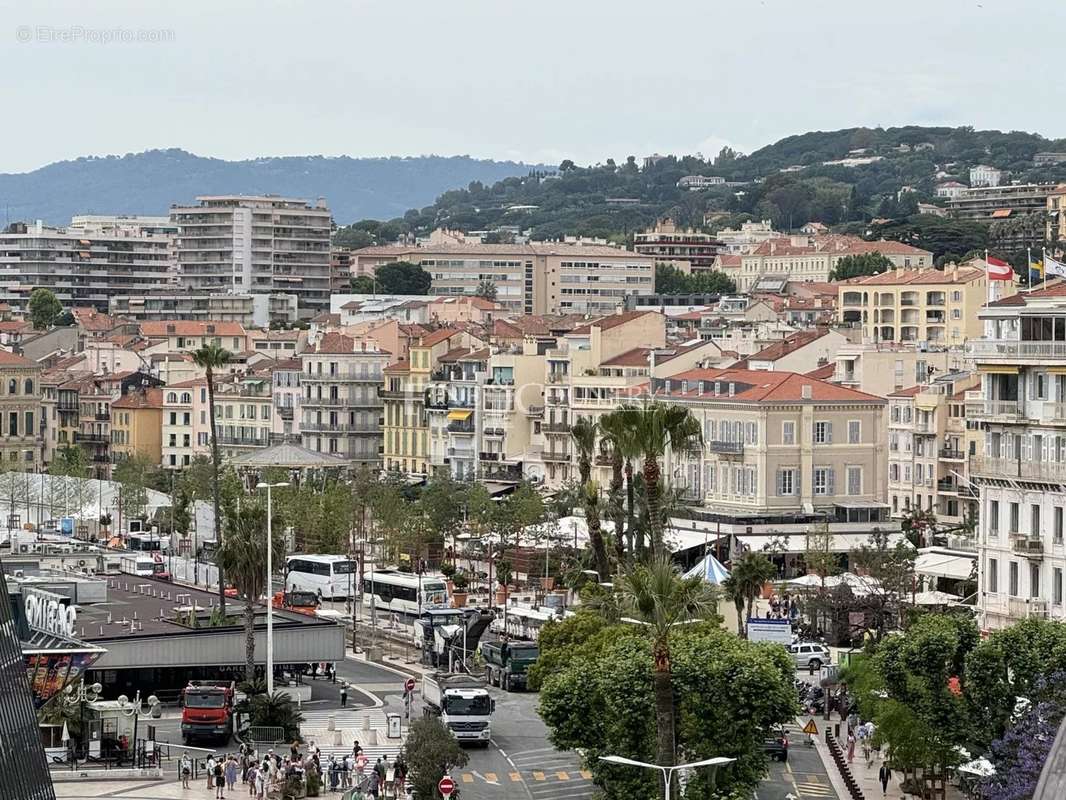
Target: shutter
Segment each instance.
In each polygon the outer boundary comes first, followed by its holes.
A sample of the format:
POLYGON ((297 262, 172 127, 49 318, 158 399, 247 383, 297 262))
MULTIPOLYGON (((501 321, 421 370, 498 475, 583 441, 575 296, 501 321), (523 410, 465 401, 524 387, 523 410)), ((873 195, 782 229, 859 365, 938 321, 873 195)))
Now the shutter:
POLYGON ((784 496, 783 474, 783 470, 777 470, 776 475, 777 496, 784 496))
POLYGON ((827 494, 831 496, 835 494, 835 470, 831 468, 826 470, 827 482, 827 494))
POLYGON ((826 422, 826 443, 831 444, 833 441, 833 426, 831 422, 826 422))
POLYGON ((709 422, 710 437, 709 437, 712 441, 716 439, 717 435, 717 421, 713 419, 709 422))

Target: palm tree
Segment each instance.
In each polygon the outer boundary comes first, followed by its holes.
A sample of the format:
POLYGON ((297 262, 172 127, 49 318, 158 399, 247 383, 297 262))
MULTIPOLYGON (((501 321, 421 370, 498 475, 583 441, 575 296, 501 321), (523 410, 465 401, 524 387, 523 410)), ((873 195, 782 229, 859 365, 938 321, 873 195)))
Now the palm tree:
POLYGON ((599 429, 597 423, 586 418, 579 418, 571 427, 570 431, 577 453, 582 503, 589 532, 590 545, 593 553, 595 567, 602 581, 610 575, 610 566, 601 529, 598 484, 591 480, 592 459, 595 452, 599 429))
POLYGON ((677 625, 708 617, 717 608, 714 588, 700 577, 682 578, 668 556, 657 554, 648 563, 638 565, 623 576, 620 583, 621 602, 625 613, 645 626, 651 639, 654 660, 653 683, 656 719, 656 763, 665 766, 673 766, 675 762, 675 728, 670 639, 677 625))
MULTIPOLYGON (((215 414, 214 371, 225 366, 232 358, 232 354, 215 342, 203 344, 200 348, 192 353, 194 363, 204 369, 207 382, 213 469, 213 508, 216 537, 221 545, 222 529, 219 476, 220 468, 220 457, 217 438, 217 428, 215 414)), ((223 572, 220 566, 218 578, 219 606, 221 613, 225 615, 225 582, 223 572)))
POLYGON ((632 437, 623 415, 617 412, 612 412, 601 417, 599 424, 602 442, 607 444, 610 450, 612 474, 609 493, 609 508, 615 528, 615 544, 616 556, 620 569, 625 560, 625 545, 624 532, 628 531, 630 552, 632 552, 632 461, 632 437), (628 469, 630 495, 629 504, 630 521, 626 526, 626 509, 623 499, 623 490, 624 474, 628 469))
POLYGON ((703 447, 703 439, 700 424, 687 408, 681 405, 653 402, 640 406, 623 406, 621 411, 634 438, 634 449, 643 459, 643 475, 646 492, 652 555, 661 551, 663 523, 660 512, 661 460, 669 450, 679 453, 693 452, 703 447))
POLYGON ((598 433, 598 424, 586 418, 578 418, 569 430, 574 443, 578 458, 579 478, 581 487, 587 485, 591 478, 592 458, 595 450, 598 433))
MULTIPOLYGON (((267 550, 266 508, 252 502, 246 502, 230 522, 227 531, 214 555, 215 562, 220 572, 225 571, 233 585, 244 600, 244 625, 246 652, 246 681, 251 682, 255 680, 255 607, 260 596, 266 592, 268 603, 273 602, 266 574, 267 550)), ((273 560, 280 561, 284 556, 286 547, 282 536, 271 540, 273 560)))
POLYGON ((754 611, 755 600, 759 597, 765 584, 776 576, 777 570, 772 561, 763 554, 748 552, 733 563, 728 583, 727 590, 738 611, 738 633, 744 636, 745 626, 744 604, 748 607, 746 618, 750 619, 754 611))

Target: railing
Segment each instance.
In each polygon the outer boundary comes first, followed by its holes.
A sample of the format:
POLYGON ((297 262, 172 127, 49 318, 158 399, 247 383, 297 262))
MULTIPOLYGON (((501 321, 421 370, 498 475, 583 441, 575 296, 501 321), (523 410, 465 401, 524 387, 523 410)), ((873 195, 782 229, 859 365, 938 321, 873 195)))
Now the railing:
POLYGON ((541 416, 545 409, 545 405, 531 405, 526 408, 525 414, 528 416, 541 416))
POLYGON ((715 440, 706 443, 707 449, 713 453, 735 455, 742 455, 744 452, 744 442, 723 441, 715 440))
POLYGON ((110 435, 99 433, 92 433, 74 432, 74 442, 81 443, 106 444, 110 443, 110 435))
POLYGON ((301 432, 321 431, 324 432, 341 432, 374 433, 381 431, 381 427, 375 424, 367 423, 357 423, 353 424, 345 423, 320 423, 312 421, 302 421, 301 426, 301 432))
POLYGON ((111 416, 109 412, 97 412, 95 415, 95 421, 107 422, 111 420, 111 416))
POLYGON ((1011 537, 1012 551, 1016 554, 1032 559, 1042 559, 1044 552, 1044 546, 1041 539, 1022 534, 1024 535, 1015 535, 1011 537))
POLYGON ((961 450, 949 448, 942 448, 939 452, 939 458, 946 460, 956 460, 960 461, 965 460, 965 454, 961 450))
POLYGON ((1022 411, 1018 400, 985 400, 981 401, 966 401, 966 417, 1017 417, 1022 416, 1022 411))
POLYGON ((502 428, 483 428, 483 435, 487 437, 501 438, 506 435, 506 431, 502 428))
POLYGON ((941 493, 958 493, 959 485, 956 481, 949 479, 942 479, 937 481, 937 490, 941 493))
POLYGON ((568 373, 549 372, 546 377, 546 381, 549 383, 561 383, 565 381, 568 377, 568 373))
POLYGON ((1042 599, 1032 598, 1025 599, 1021 598, 1008 598, 1008 612, 1011 617, 1020 618, 1026 618, 1031 616, 1038 617, 1045 616, 1047 612, 1047 601, 1042 599))
POLYGON ((389 399, 420 399, 424 398, 424 390, 405 389, 395 390, 387 389, 379 385, 378 390, 379 397, 389 399))
POLYGON ((599 453, 595 455, 594 462, 598 466, 613 466, 613 455, 609 453, 599 453))
POLYGON ((343 371, 335 373, 301 373, 301 383, 341 383, 358 382, 379 384, 383 378, 380 374, 376 375, 369 372, 365 375, 350 371, 343 371))
POLYGON ((1008 340, 981 339, 968 342, 966 348, 969 354, 975 356, 1047 359, 1052 358, 1066 358, 1066 342, 1039 342, 1008 340))
POLYGON ((447 425, 447 430, 452 433, 467 434, 472 434, 476 432, 473 424, 458 422, 452 422, 447 425))
POLYGON ((545 461, 570 463, 571 459, 571 454, 568 452, 562 452, 544 451, 541 458, 545 461))
POLYGON ((970 467, 972 473, 987 475, 993 477, 1007 477, 1054 481, 1057 482, 1066 481, 1066 462, 1050 462, 988 457, 982 456, 975 456, 971 458, 970 467))
POLYGON ((1058 402, 1053 403, 1049 402, 1043 402, 1044 418, 1046 419, 1057 420, 1061 421, 1066 420, 1066 403, 1058 402))
POLYGON ((487 461, 499 461, 501 458, 501 454, 497 452, 480 452, 479 455, 480 460, 487 461))
POLYGON ((257 447, 265 447, 269 445, 269 437, 255 438, 236 437, 224 436, 218 436, 218 442, 222 445, 257 447))
POLYGON ((541 427, 543 432, 552 433, 570 433, 570 424, 563 422, 545 422, 541 427))

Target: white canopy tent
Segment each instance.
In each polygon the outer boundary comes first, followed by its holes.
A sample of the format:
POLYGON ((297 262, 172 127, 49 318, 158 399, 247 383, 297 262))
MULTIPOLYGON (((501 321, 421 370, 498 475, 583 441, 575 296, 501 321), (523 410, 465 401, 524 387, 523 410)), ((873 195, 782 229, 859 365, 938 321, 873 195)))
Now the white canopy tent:
MULTIPOLYGON (((70 516, 81 522, 96 523, 103 514, 111 514, 114 523, 118 523, 120 484, 113 481, 57 476, 41 473, 6 472, 0 475, 0 515, 4 520, 4 528, 12 515, 18 516, 20 526, 30 523, 41 529, 45 521, 70 516)), ((146 504, 145 513, 150 519, 159 508, 170 508, 170 498, 167 494, 146 488, 146 504)), ((125 523, 125 513, 121 522, 125 523)))

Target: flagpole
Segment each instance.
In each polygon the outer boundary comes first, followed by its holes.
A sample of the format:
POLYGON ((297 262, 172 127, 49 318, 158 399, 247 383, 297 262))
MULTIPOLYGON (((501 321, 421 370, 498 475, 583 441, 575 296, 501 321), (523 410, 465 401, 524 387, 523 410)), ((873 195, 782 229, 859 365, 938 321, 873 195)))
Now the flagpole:
POLYGON ((1031 247, 1027 245, 1027 284, 1026 293, 1031 292, 1033 287, 1032 272, 1031 247))

